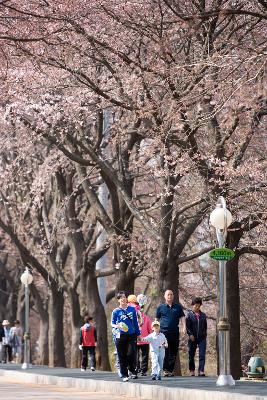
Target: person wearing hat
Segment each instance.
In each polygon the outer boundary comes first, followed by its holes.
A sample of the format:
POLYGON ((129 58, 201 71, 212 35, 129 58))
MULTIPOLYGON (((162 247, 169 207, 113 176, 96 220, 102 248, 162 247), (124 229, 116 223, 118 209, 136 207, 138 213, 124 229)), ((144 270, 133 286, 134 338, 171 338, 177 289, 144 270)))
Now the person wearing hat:
POLYGON ((6 363, 8 359, 9 362, 13 361, 12 360, 12 353, 11 340, 12 340, 10 324, 8 320, 4 320, 2 323, 2 324, 4 331, 4 335, 2 339, 2 344, 3 348, 2 352, 3 356, 3 362, 6 363))
POLYGON ((141 339, 143 341, 148 342, 150 346, 151 359, 152 367, 152 380, 161 380, 161 372, 163 368, 163 364, 165 355, 165 350, 168 346, 167 340, 164 334, 160 330, 160 322, 156 320, 152 322, 151 328, 153 332, 147 336, 141 339))

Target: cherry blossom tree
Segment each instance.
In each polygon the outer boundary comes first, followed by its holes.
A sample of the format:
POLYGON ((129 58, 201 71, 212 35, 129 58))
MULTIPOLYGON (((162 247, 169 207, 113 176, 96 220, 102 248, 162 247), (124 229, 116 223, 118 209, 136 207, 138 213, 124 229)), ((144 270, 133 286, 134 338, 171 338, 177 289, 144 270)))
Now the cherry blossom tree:
MULTIPOLYGON (((118 267, 118 287, 132 287, 135 275, 133 265, 140 263, 140 248, 146 266, 150 254, 156 255, 158 297, 167 288, 172 288, 178 299, 179 265, 205 252, 209 248, 190 254, 188 245, 198 226, 202 224, 219 195, 224 195, 237 221, 229 230, 228 241, 231 248, 242 247, 252 229, 265 229, 266 219, 262 211, 266 194, 266 158, 259 149, 264 145, 262 133, 266 109, 264 46, 261 35, 266 17, 265 1, 248 1, 245 5, 230 1, 189 1, 148 0, 140 2, 115 2, 111 7, 107 1, 90 2, 90 8, 79 1, 75 1, 75 7, 66 0, 53 5, 36 0, 22 6, 16 2, 4 2, 1 6, 3 16, 13 22, 9 26, 4 24, 0 35, 5 45, 2 56, 14 60, 20 58, 21 76, 19 86, 25 89, 29 80, 22 74, 30 70, 33 76, 50 77, 50 89, 45 91, 45 100, 36 101, 37 93, 24 93, 21 99, 9 98, 12 105, 10 112, 19 117, 21 129, 48 141, 73 162, 89 203, 95 205, 96 216, 110 237, 115 234, 117 240, 113 242, 114 266, 118 267), (107 185, 111 197, 112 218, 100 205, 88 174, 89 168, 96 168, 101 178, 107 185), (107 138, 101 137, 101 121, 104 110, 110 110, 110 131, 107 138), (103 146, 108 146, 110 157, 103 156, 103 146), (61 100, 55 99, 63 96, 64 111, 61 100), (65 118, 68 110, 72 118, 65 118), (25 110, 25 97, 29 103, 25 110)), ((231 303, 238 305, 236 309, 229 307, 232 338, 239 340, 239 320, 238 268, 239 252, 229 266, 228 286, 231 303)), ((238 366, 234 376, 240 375, 240 361, 231 360, 232 365, 238 366)), ((245 247, 259 252, 260 244, 245 247)), ((231 340, 232 346, 239 348, 241 343, 231 340)))

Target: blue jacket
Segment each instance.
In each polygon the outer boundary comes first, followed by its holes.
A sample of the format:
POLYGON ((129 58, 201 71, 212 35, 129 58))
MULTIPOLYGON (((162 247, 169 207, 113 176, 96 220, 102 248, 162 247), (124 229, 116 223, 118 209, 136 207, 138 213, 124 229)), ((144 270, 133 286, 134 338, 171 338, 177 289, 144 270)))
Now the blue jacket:
POLYGON ((170 306, 165 303, 166 304, 161 304, 157 309, 156 314, 156 318, 160 320, 160 322, 161 332, 166 333, 179 334, 179 319, 185 316, 181 305, 179 304, 174 303, 170 306))
POLYGON ((135 334, 138 336, 140 335, 140 331, 138 322, 137 318, 137 314, 135 308, 130 306, 126 306, 128 307, 124 309, 119 307, 113 310, 111 320, 111 326, 120 334, 116 335, 118 338, 121 333, 122 334, 135 334), (119 322, 122 322, 126 324, 128 328, 128 329, 127 333, 115 327, 119 322))
POLYGON ((200 312, 199 320, 194 312, 190 310, 187 315, 186 318, 186 327, 188 336, 193 335, 197 341, 200 341, 206 338, 207 334, 207 323, 206 314, 200 311, 200 312))
POLYGON ((5 345, 12 345, 11 340, 12 342, 12 332, 10 327, 4 327, 3 330, 4 330, 4 334, 2 338, 2 344, 5 345))

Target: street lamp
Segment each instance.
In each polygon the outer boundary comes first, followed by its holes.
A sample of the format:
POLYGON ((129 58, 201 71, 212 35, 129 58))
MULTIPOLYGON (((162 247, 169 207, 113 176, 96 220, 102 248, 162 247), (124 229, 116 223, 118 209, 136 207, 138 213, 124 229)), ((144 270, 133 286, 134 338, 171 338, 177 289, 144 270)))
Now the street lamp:
MULTIPOLYGON (((230 372, 230 364, 229 329, 229 325, 227 313, 226 286, 226 259, 219 259, 219 312, 218 335, 219 363, 219 376, 216 383, 217 386, 235 386, 235 382, 230 372)), ((216 208, 212 212, 210 216, 210 222, 216 229, 217 240, 220 248, 224 248, 227 234, 227 227, 232 223, 232 216, 230 212, 226 207, 226 203, 224 198, 220 195, 216 208)))
POLYGON ((22 365, 22 369, 24 369, 31 368, 30 361, 30 343, 29 322, 29 286, 32 282, 33 281, 33 277, 28 268, 27 266, 24 271, 20 278, 22 283, 25 287, 25 323, 24 344, 24 361, 22 365))

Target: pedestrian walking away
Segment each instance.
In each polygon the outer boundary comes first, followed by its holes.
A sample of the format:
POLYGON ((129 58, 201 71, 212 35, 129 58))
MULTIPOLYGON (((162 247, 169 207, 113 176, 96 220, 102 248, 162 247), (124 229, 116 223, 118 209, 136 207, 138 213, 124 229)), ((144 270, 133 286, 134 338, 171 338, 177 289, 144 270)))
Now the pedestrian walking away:
POLYGON ((120 306, 113 310, 111 320, 111 325, 113 329, 115 337, 115 343, 119 360, 120 372, 123 382, 127 382, 129 380, 128 367, 133 379, 137 379, 137 375, 135 370, 136 364, 136 342, 140 335, 140 331, 137 318, 137 314, 135 308, 127 305, 127 299, 125 293, 121 291, 117 295, 117 299, 120 306))
POLYGON ((146 337, 142 338, 142 341, 146 341, 150 343, 150 348, 152 368, 152 380, 161 380, 161 372, 163 368, 163 364, 165 355, 165 350, 168 346, 167 340, 164 334, 160 332, 160 323, 156 320, 152 322, 152 328, 153 332, 146 337))
POLYGON ((10 324, 8 320, 4 320, 2 323, 3 328, 4 332, 4 336, 2 338, 2 362, 4 363, 11 362, 12 360, 12 356, 11 337, 11 331, 10 324))
POLYGON ((179 346, 179 323, 181 319, 182 331, 184 335, 186 331, 185 320, 185 315, 182 308, 181 304, 177 304, 173 302, 174 298, 173 292, 167 289, 164 295, 165 303, 160 305, 157 309, 156 313, 156 317, 160 322, 161 331, 166 337, 168 344, 168 348, 166 348, 163 369, 164 369, 163 374, 165 376, 175 376, 173 374, 176 358, 179 346))
POLYGON ((189 311, 186 317, 186 328, 188 336, 188 347, 189 365, 190 375, 195 377, 195 356, 197 348, 198 346, 199 350, 199 359, 198 376, 204 377, 205 375, 204 369, 205 369, 206 342, 207 332, 207 323, 206 314, 200 310, 202 303, 202 299, 199 297, 197 297, 192 300, 192 310, 189 311))
POLYGON ((21 363, 22 347, 22 341, 23 333, 21 325, 20 327, 20 322, 19 320, 15 320, 14 325, 11 329, 10 335, 11 333, 11 339, 10 343, 12 348, 12 356, 15 363, 21 363))
POLYGON ((92 317, 87 317, 87 315, 84 319, 84 324, 80 330, 80 341, 79 348, 82 352, 81 371, 86 371, 88 364, 88 354, 89 352, 90 366, 91 371, 95 371, 96 366, 96 362, 95 351, 97 344, 97 332, 95 326, 94 321, 92 317))

